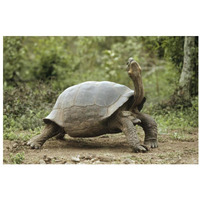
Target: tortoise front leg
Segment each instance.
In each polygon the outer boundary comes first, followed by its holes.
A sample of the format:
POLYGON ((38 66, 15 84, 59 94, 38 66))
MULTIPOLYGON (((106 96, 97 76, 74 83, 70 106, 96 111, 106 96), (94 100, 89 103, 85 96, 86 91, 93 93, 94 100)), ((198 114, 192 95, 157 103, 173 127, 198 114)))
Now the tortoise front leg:
POLYGON ((125 135, 130 146, 134 152, 144 152, 148 151, 148 148, 144 145, 141 144, 137 134, 136 131, 136 129, 133 123, 133 119, 129 116, 131 115, 127 115, 127 111, 121 111, 123 112, 119 112, 117 116, 118 127, 125 135))
POLYGON ((152 148, 156 148, 158 147, 157 140, 157 124, 153 118, 149 115, 141 113, 138 112, 136 116, 137 116, 137 118, 141 120, 141 123, 137 124, 140 125, 142 127, 145 133, 145 137, 144 144, 150 146, 152 148))

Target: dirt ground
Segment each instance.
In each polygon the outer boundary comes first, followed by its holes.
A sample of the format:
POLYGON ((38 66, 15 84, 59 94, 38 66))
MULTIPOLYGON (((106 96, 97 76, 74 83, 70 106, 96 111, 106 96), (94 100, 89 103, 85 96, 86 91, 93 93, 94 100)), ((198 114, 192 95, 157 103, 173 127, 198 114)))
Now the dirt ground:
MULTIPOLYGON (((155 149, 151 149, 146 153, 133 153, 130 148, 123 133, 115 134, 113 135, 109 134, 94 138, 72 138, 66 135, 64 140, 49 139, 40 150, 36 150, 26 146, 26 142, 4 140, 3 153, 4 151, 4 157, 3 164, 12 164, 13 162, 11 156, 18 154, 16 153, 24 154, 24 159, 22 160, 22 164, 198 164, 198 130, 194 129, 192 132, 184 133, 184 138, 176 138, 172 137, 172 133, 166 134, 158 134, 158 143, 159 147, 155 149)), ((139 133, 139 136, 142 142, 143 138, 143 134, 139 133)))

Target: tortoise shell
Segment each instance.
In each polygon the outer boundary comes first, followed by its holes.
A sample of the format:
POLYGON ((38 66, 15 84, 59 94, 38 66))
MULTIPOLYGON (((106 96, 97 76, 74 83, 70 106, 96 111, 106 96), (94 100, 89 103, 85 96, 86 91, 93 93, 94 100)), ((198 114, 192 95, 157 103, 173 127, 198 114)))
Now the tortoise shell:
POLYGON ((112 82, 106 81, 99 82, 95 81, 89 81, 85 82, 73 86, 68 88, 61 93, 58 98, 50 114, 45 118, 44 117, 44 122, 48 123, 46 122, 49 120, 54 122, 60 126, 65 128, 69 131, 85 130, 89 127, 93 126, 97 126, 102 121, 108 118, 120 108, 135 92, 126 86, 112 82))

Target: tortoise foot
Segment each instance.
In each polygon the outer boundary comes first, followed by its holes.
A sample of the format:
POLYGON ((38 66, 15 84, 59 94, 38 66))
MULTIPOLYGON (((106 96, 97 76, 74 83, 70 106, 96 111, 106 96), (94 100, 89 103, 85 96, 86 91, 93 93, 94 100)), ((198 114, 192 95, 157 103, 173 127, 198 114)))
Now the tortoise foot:
POLYGON ((157 148, 158 147, 157 140, 155 139, 149 139, 151 140, 146 140, 145 139, 144 144, 150 147, 151 148, 157 148))
POLYGON ((147 152, 149 150, 147 146, 143 145, 139 144, 141 145, 138 145, 134 147, 133 146, 133 151, 136 153, 142 152, 143 153, 147 152))
POLYGON ((42 146, 44 142, 39 140, 39 138, 40 137, 36 136, 34 137, 27 142, 27 145, 31 147, 33 149, 38 149, 42 147, 40 146, 42 146))

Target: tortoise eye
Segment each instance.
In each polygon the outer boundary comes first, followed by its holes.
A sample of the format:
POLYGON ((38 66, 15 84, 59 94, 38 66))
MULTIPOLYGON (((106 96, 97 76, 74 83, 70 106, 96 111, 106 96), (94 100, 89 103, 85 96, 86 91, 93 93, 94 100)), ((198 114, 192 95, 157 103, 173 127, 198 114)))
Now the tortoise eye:
POLYGON ((131 57, 128 59, 127 65, 130 65, 131 62, 135 60, 131 57))

